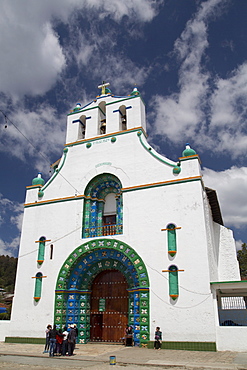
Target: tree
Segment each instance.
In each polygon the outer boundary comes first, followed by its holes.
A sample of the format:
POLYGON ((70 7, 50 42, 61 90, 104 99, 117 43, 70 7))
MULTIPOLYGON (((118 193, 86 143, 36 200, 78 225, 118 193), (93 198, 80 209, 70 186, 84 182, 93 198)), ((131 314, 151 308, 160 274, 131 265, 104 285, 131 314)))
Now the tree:
POLYGON ((237 252, 237 258, 239 263, 241 279, 243 280, 247 280, 247 244, 245 243, 243 243, 241 248, 242 249, 237 252))

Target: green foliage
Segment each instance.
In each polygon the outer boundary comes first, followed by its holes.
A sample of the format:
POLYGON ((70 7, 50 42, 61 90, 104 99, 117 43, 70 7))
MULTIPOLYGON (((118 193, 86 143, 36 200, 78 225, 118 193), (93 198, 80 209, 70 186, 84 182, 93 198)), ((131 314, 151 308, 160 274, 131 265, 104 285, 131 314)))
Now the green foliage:
POLYGON ((14 293, 15 278, 16 274, 17 262, 17 258, 1 255, 0 258, 0 288, 3 288, 6 292, 10 293, 14 293))
POLYGON ((243 280, 247 280, 247 244, 245 243, 243 243, 241 248, 243 248, 237 252, 237 258, 239 262, 240 271, 241 279, 243 280))
MULTIPOLYGON (((7 293, 14 293, 15 280, 17 264, 17 258, 1 255, 0 258, 0 288, 5 289, 3 290, 7 293)), ((0 320, 9 320, 10 318, 11 312, 11 308, 12 304, 10 303, 6 303, 5 300, 5 295, 0 293, 0 303, 4 303, 5 304, 7 308, 7 312, 5 313, 0 313, 0 320)))

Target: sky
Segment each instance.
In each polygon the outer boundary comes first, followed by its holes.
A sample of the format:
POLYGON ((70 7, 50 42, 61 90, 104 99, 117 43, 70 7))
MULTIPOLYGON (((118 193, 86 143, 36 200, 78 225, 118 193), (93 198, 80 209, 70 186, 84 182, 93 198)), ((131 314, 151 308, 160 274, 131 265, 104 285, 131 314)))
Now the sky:
POLYGON ((246 126, 247 112, 247 0, 219 0, 110 0, 1 0, 0 5, 0 167, 0 254, 17 257, 21 228, 26 188, 39 171, 46 181, 51 176, 50 165, 61 157, 65 141, 67 115, 76 103, 87 104, 99 94, 97 86, 104 80, 110 83, 112 94, 126 96, 137 86, 146 104, 148 141, 159 153, 175 161, 180 157, 187 142, 199 154, 202 164, 204 184, 217 191, 225 226, 233 230, 237 250, 247 239, 247 130, 246 126))

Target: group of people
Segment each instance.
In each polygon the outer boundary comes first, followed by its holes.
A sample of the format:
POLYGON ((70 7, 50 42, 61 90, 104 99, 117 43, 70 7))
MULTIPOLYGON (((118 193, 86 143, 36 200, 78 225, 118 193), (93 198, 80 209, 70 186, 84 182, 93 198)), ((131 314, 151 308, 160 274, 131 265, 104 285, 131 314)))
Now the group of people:
MULTIPOLYGON (((60 356, 72 356, 74 352, 76 341, 78 334, 78 330, 76 324, 73 324, 67 329, 66 325, 62 331, 61 329, 57 330, 55 324, 54 326, 48 325, 46 329, 46 341, 45 348, 43 353, 49 353, 50 358, 55 355, 60 356)), ((134 346, 133 335, 133 329, 131 325, 126 325, 124 340, 125 346, 134 346)), ((162 332, 160 331, 160 327, 156 327, 154 341, 154 349, 160 350, 162 342, 162 332)))
POLYGON ((49 356, 52 357, 56 355, 59 356, 73 356, 74 350, 75 349, 76 339, 78 335, 78 330, 75 324, 69 326, 68 331, 66 326, 62 329, 57 330, 56 325, 52 326, 48 325, 46 329, 46 342, 43 354, 44 353, 49 353, 49 356))

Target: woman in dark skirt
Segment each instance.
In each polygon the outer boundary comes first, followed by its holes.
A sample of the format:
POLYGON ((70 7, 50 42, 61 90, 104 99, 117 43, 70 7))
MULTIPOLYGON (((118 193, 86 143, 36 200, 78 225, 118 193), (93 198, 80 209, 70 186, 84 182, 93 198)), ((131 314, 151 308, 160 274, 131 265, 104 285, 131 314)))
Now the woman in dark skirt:
POLYGON ((127 330, 126 331, 126 346, 132 346, 133 344, 133 331, 132 326, 129 326, 127 330))
POLYGON ((160 331, 160 327, 156 327, 155 334, 154 349, 160 350, 162 342, 162 332, 160 331))

